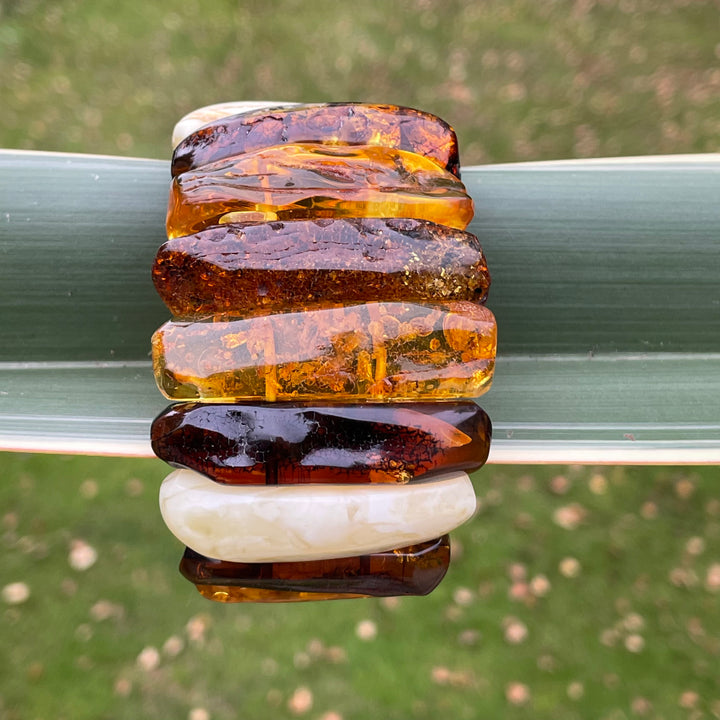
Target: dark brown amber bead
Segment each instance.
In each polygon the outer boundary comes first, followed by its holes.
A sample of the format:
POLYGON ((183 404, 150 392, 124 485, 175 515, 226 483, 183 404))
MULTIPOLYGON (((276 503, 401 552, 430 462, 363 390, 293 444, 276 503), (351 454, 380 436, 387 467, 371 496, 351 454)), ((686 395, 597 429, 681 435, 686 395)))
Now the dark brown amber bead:
POLYGON ((207 558, 187 548, 180 564, 180 572, 207 597, 219 593, 228 595, 210 598, 222 601, 263 601, 262 593, 267 593, 269 601, 319 599, 317 595, 362 596, 380 597, 408 595, 427 595, 437 586, 446 573, 450 559, 450 537, 446 535, 441 538, 404 548, 355 557, 302 562, 238 563, 207 558), (277 593, 308 594, 308 597, 277 597, 277 593))
POLYGON ((172 182, 167 220, 168 238, 191 234, 220 223, 233 222, 352 217, 399 217, 423 219, 463 230, 473 217, 473 203, 459 179, 423 156, 401 150, 370 146, 280 145, 213 163, 177 176, 172 182))
POLYGON ((212 227, 193 235, 176 238, 165 243, 158 251, 153 269, 154 286, 175 317, 187 319, 218 314, 252 314, 282 311, 316 303, 358 303, 382 300, 411 301, 440 300, 468 300, 479 303, 486 299, 490 277, 479 241, 470 233, 415 219, 345 219, 302 220, 251 224, 229 224, 212 227))
POLYGON ((265 109, 224 118, 211 122, 182 140, 174 151, 172 162, 172 177, 197 167, 239 154, 286 143, 322 143, 368 145, 380 145, 414 152, 431 158, 442 167, 459 177, 458 147, 455 132, 448 124, 431 114, 408 108, 389 105, 372 105, 357 103, 334 103, 325 105, 306 105, 287 108, 265 109))
POLYGON ((167 322, 153 336, 153 364, 158 387, 169 399, 226 402, 238 400, 353 402, 359 400, 437 400, 479 396, 490 387, 496 351, 496 324, 493 314, 483 306, 463 301, 442 304, 372 303, 342 307, 314 308, 235 320, 220 317, 217 321, 167 322))
POLYGON ((490 451, 491 423, 486 413, 473 402, 441 402, 437 403, 319 405, 297 404, 178 404, 170 406, 153 422, 151 436, 154 453, 172 466, 195 470, 221 483, 242 484, 349 483, 404 483, 433 472, 474 471, 484 464, 490 451))

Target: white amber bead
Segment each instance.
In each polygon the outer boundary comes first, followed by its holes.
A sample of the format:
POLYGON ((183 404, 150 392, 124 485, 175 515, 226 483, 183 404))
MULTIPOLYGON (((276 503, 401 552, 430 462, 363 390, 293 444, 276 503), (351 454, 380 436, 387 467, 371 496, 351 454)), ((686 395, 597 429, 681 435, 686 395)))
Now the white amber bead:
POLYGON ((160 490, 160 509, 167 526, 180 541, 197 552, 213 558, 236 562, 260 562, 301 561, 354 556, 408 546, 442 536, 468 520, 475 511, 476 501, 472 485, 466 473, 458 472, 438 476, 433 480, 403 485, 370 484, 365 486, 345 485, 230 486, 219 484, 194 471, 177 469, 165 478, 160 490))
POLYGON ((219 119, 237 114, 275 107, 289 107, 298 103, 263 101, 237 101, 233 102, 220 103, 202 107, 192 111, 181 118, 174 127, 172 135, 172 147, 175 148, 187 136, 209 123, 219 119))

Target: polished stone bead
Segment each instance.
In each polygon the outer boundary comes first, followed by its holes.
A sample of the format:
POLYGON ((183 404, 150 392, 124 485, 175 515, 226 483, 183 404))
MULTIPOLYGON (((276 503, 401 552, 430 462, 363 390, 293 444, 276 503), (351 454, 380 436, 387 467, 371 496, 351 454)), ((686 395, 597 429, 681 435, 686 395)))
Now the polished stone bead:
POLYGON ((177 176, 172 182, 167 220, 168 238, 191 234, 223 222, 265 221, 303 219, 351 217, 399 217, 423 219, 463 230, 473 217, 473 203, 459 179, 424 156, 401 150, 371 146, 281 145, 213 163, 177 176))
POLYGON ((496 326, 494 316, 486 307, 466 302, 454 302, 441 305, 425 305, 405 303, 379 303, 318 309, 239 319, 186 323, 169 321, 153 335, 153 361, 156 380, 161 391, 170 399, 184 400, 199 399, 217 402, 239 400, 330 400, 335 401, 448 399, 479 396, 490 386, 496 351, 496 326))
POLYGON ((471 472, 482 466, 488 457, 491 432, 490 420, 484 411, 473 402, 435 402, 428 403, 329 405, 277 404, 258 405, 190 403, 172 405, 153 421, 151 435, 154 453, 173 466, 196 470, 221 483, 236 484, 362 483, 403 483, 424 477, 428 473, 460 470, 471 472))
POLYGON ((413 546, 361 556, 304 562, 236 563, 208 558, 187 548, 179 566, 181 573, 199 588, 212 589, 212 594, 225 593, 227 597, 212 597, 221 601, 241 601, 261 599, 264 592, 269 592, 272 599, 276 593, 308 594, 307 600, 319 594, 356 597, 363 596, 381 597, 409 595, 427 595, 438 585, 446 573, 450 559, 450 538, 446 536, 413 546), (247 591, 256 591, 254 595, 247 597, 247 591))
POLYGON ((218 110, 210 107, 207 112, 208 124, 179 141, 172 160, 172 176, 235 155, 282 144, 311 143, 377 145, 405 150, 427 156, 440 166, 459 177, 459 164, 457 138, 452 128, 440 118, 422 111, 391 105, 375 105, 356 103, 332 103, 257 110, 228 117, 217 117, 218 110))
POLYGON ((261 111, 266 115, 269 111, 281 108, 289 108, 298 104, 275 101, 232 101, 230 102, 218 103, 198 108, 184 115, 174 126, 172 134, 172 146, 173 150, 187 137, 201 128, 216 121, 236 115, 261 111))
POLYGON ((410 484, 244 486, 219 484, 191 470, 176 470, 163 481, 160 490, 160 508, 163 519, 170 530, 183 544, 208 557, 243 563, 290 562, 320 560, 370 554, 423 543, 446 534, 468 520, 474 514, 476 502, 473 488, 467 473, 457 472, 410 484))
POLYGON ((467 232, 416 219, 352 218, 221 225, 209 228, 196 234, 170 240, 159 249, 153 268, 153 278, 157 291, 176 318, 190 318, 220 314, 250 314, 258 311, 275 312, 315 303, 357 303, 380 300, 411 301, 442 300, 465 300, 484 302, 491 279, 477 237, 467 232))

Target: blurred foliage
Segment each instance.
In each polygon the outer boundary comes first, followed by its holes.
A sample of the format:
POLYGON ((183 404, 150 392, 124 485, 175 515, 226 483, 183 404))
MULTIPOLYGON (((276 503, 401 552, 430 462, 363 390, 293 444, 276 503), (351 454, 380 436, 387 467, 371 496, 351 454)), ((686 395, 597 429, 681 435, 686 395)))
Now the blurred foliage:
POLYGON ((528 0, 453 0, 337 2, 289 0, 203 3, 199 1, 140 3, 7 0, 0 4, 0 107, 0 140, 8 147, 166 157, 170 128, 179 117, 195 107, 230 99, 260 99, 302 101, 359 100, 405 104, 436 112, 451 122, 459 132, 465 164, 532 159, 716 151, 720 142, 720 10, 717 0, 559 0, 539 2, 528 0))

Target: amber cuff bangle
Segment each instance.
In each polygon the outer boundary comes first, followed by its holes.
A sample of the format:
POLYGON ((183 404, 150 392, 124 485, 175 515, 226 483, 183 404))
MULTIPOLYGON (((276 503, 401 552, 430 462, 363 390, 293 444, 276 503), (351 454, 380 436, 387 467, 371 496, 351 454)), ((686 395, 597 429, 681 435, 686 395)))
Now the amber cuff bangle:
MULTIPOLYGON (((174 148, 167 225, 168 241, 159 249, 152 272, 155 287, 174 317, 153 335, 153 361, 158 388, 171 400, 194 401, 172 405, 152 423, 152 447, 158 456, 188 475, 169 475, 163 490, 163 514, 178 537, 195 537, 191 516, 197 493, 218 494, 191 470, 227 486, 322 484, 318 499, 336 491, 339 504, 351 503, 362 485, 413 483, 406 497, 419 499, 438 474, 438 503, 447 484, 465 482, 465 507, 475 503, 466 473, 480 467, 488 457, 491 421, 475 403, 460 400, 485 393, 492 379, 496 349, 496 319, 484 305, 491 280, 479 240, 465 230, 473 214, 473 204, 461 181, 457 140, 451 126, 429 113, 390 105, 334 103, 327 105, 295 105, 241 112, 216 106, 194 112, 178 124, 195 128, 174 148)), ((243 562, 207 557, 188 547, 179 568, 204 597, 223 602, 258 601, 269 602, 428 593, 441 581, 450 559, 448 536, 399 549, 373 547, 370 554, 347 557, 341 544, 324 559, 319 545, 303 561, 288 561, 304 554, 283 536, 285 559, 263 549, 272 562, 243 562)), ((243 558, 241 529, 221 522, 229 536, 202 535, 207 548, 231 548, 243 558)), ((293 491, 279 487, 261 501, 265 513, 293 491)), ((392 537, 403 538, 403 517, 394 512, 392 537)), ((309 507, 302 520, 312 529, 313 509, 309 507)), ((253 524, 262 529, 264 518, 251 510, 253 524)), ((415 514, 413 534, 427 516, 415 514)), ((296 497, 315 497, 309 486, 296 497)))

